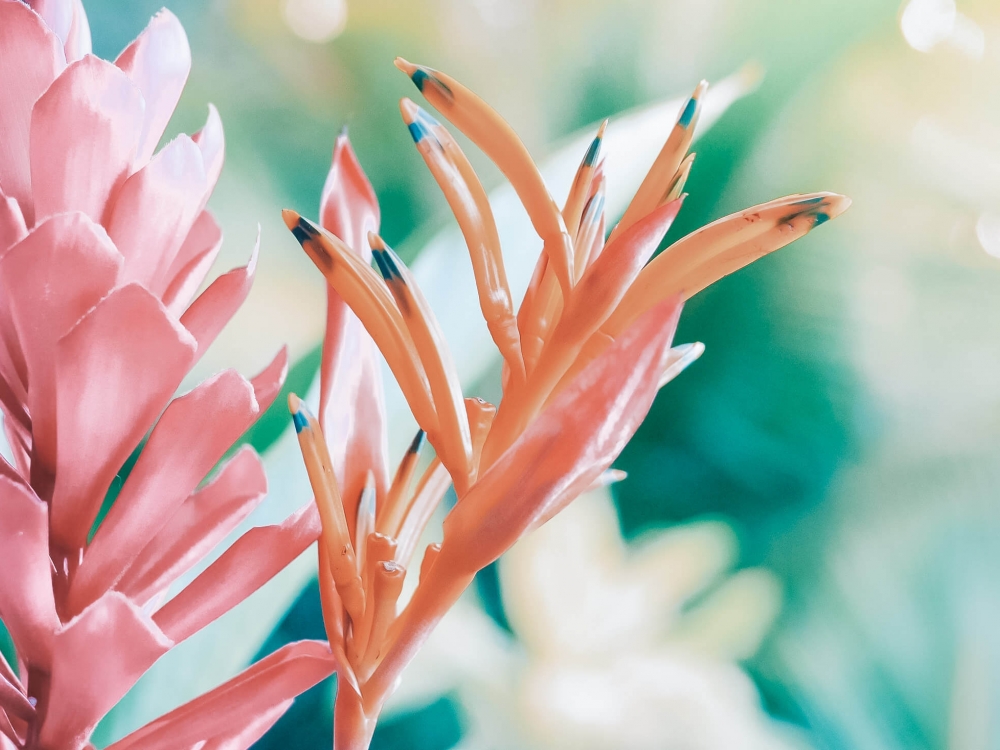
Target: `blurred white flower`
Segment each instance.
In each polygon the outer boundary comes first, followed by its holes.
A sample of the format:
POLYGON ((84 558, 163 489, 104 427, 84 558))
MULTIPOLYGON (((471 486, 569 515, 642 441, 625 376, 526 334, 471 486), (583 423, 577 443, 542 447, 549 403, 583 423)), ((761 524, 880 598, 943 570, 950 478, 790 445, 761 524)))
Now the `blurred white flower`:
POLYGON ((929 52, 943 42, 947 42, 969 56, 977 58, 982 57, 985 49, 985 36, 980 26, 972 19, 959 13, 955 0, 907 0, 900 17, 900 25, 904 38, 911 47, 922 52, 929 52))
POLYGON ((735 662, 754 654, 780 608, 780 588, 773 575, 763 569, 746 569, 725 577, 736 559, 737 543, 730 526, 720 522, 698 522, 647 535, 627 547, 620 536, 614 509, 606 491, 583 496, 566 511, 514 547, 501 561, 500 581, 505 608, 518 642, 514 642, 471 602, 456 608, 403 680, 399 705, 426 702, 430 696, 456 690, 471 723, 463 750, 534 750, 572 748, 579 750, 754 749, 796 747, 792 733, 762 712, 755 686, 735 662))
POLYGON ((992 256, 1000 258, 1000 215, 987 212, 980 215, 976 224, 976 234, 979 241, 984 250, 992 256))
POLYGON ((346 26, 348 10, 346 0, 282 0, 282 15, 287 25, 296 35, 305 40, 318 43, 328 41, 339 35, 346 26))

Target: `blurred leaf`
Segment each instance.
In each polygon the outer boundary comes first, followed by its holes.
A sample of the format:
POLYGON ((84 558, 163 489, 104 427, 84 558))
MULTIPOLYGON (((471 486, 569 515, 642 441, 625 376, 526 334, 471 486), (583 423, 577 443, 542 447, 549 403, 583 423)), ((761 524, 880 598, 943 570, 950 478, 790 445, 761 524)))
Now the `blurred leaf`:
POLYGON ((455 746, 462 737, 463 721, 457 702, 446 696, 422 708, 403 714, 398 714, 378 724, 376 728, 370 750, 447 750, 455 746))

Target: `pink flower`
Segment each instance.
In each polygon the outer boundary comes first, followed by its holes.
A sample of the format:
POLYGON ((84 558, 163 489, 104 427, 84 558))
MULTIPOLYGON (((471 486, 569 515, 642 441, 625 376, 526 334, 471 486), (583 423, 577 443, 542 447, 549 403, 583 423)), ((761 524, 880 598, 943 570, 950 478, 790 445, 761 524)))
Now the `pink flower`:
MULTIPOLYGON (((301 552, 320 532, 316 509, 309 506, 279 526, 253 529, 169 600, 167 589, 235 528, 266 495, 266 480, 260 460, 250 448, 241 449, 204 484, 225 453, 275 398, 285 378, 286 351, 249 382, 231 369, 214 376, 183 396, 172 398, 182 380, 244 300, 254 277, 256 248, 249 264, 221 276, 194 298, 221 245, 221 231, 205 207, 222 167, 224 143, 221 121, 212 107, 204 128, 192 137, 181 135, 155 151, 190 71, 190 50, 177 18, 163 10, 113 64, 91 55, 87 21, 79 0, 46 0, 27 5, 17 0, 0 0, 0 289, 0 405, 15 463, 0 462, 0 613, 17 651, 17 673, 0 658, 0 746, 67 750, 84 747, 97 722, 162 654, 243 600, 301 552), (105 518, 94 528, 112 481, 126 460, 142 444, 141 454, 105 518)), ((294 697, 334 669, 327 645, 304 641, 288 646, 216 690, 114 744, 115 748, 189 747, 205 740, 214 746, 247 747, 273 723, 294 697)))

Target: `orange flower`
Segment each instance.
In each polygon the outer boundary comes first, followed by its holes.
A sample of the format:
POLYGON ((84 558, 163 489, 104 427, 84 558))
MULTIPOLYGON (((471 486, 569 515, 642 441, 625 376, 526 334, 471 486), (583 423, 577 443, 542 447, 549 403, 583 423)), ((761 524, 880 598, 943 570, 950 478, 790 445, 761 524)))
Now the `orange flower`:
POLYGON ((562 210, 555 204, 522 142, 497 113, 457 81, 439 72, 397 59, 397 64, 446 118, 484 150, 510 180, 544 245, 533 279, 515 315, 494 220, 484 190, 464 154, 447 130, 407 98, 401 104, 403 116, 420 152, 450 204, 469 247, 484 318, 504 360, 503 398, 498 409, 478 399, 465 399, 438 322, 405 265, 377 234, 378 205, 344 135, 339 139, 323 200, 321 228, 288 210, 284 220, 331 285, 321 396, 321 425, 294 396, 290 405, 323 523, 320 551, 321 588, 329 642, 341 661, 334 734, 337 750, 367 749, 380 708, 426 636, 482 568, 498 558, 522 535, 545 522, 589 487, 619 478, 608 469, 646 415, 657 390, 701 354, 701 345, 670 348, 683 300, 725 275, 790 242, 843 211, 850 201, 830 193, 789 196, 720 220, 684 238, 650 260, 684 201, 683 187, 693 161, 688 151, 706 85, 699 85, 620 222, 605 242, 604 181, 600 158, 603 124, 583 160, 562 210), (373 347, 383 354, 422 430, 400 464, 392 483, 387 480, 383 410, 373 347), (419 537, 451 482, 459 499, 445 520, 443 542, 424 551, 416 593, 398 615, 397 601, 419 537), (437 455, 410 491, 424 432, 437 455), (323 432, 339 441, 328 454, 323 432), (369 251, 382 276, 371 268, 369 251))

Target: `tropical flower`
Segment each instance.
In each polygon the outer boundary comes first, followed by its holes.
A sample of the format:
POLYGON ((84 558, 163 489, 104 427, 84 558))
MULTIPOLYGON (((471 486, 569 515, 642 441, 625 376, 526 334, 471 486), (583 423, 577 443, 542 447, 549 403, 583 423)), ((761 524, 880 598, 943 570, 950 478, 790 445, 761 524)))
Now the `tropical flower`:
POLYGON ((765 716, 752 682, 734 662, 754 655, 780 605, 780 587, 771 572, 753 567, 727 575, 737 556, 737 541, 729 525, 721 521, 701 521, 649 532, 627 546, 620 537, 616 515, 607 490, 598 490, 579 499, 542 529, 518 542, 500 561, 499 578, 504 610, 516 641, 472 603, 463 601, 449 613, 405 675, 406 682, 424 683, 421 695, 410 693, 409 701, 432 699, 444 692, 458 695, 470 725, 461 745, 464 750, 548 750, 558 748, 660 750, 675 748, 733 749, 784 748, 798 745, 791 731, 765 716))
POLYGON ((288 210, 284 220, 331 286, 320 423, 296 397, 289 403, 322 520, 320 571, 325 622, 339 672, 334 744, 340 750, 368 747, 379 711, 419 647, 480 570, 588 488, 616 478, 605 473, 645 416, 659 387, 700 353, 700 345, 669 348, 683 300, 717 279, 794 240, 848 207, 848 199, 828 193, 790 196, 725 218, 683 239, 647 264, 683 203, 683 187, 693 159, 687 155, 706 85, 701 84, 680 113, 676 126, 619 223, 605 242, 600 130, 584 158, 563 208, 557 207, 521 141, 499 115, 468 89, 442 73, 398 59, 397 64, 441 113, 485 151, 510 180, 544 245, 534 278, 515 315, 493 217, 483 189, 464 154, 446 129, 406 98, 400 107, 413 139, 452 208, 469 247, 484 318, 504 360, 503 398, 498 409, 479 399, 465 399, 438 323, 401 259, 375 234, 379 215, 374 194, 343 137, 338 143, 323 199, 321 227, 288 210), (375 364, 359 359, 348 394, 363 393, 359 410, 332 389, 331 372, 343 372, 341 344, 360 341, 366 358, 374 355, 368 336, 383 354, 422 430, 389 484, 379 383, 358 375, 375 364), (442 543, 429 546, 421 559, 419 583, 407 606, 397 614, 400 592, 418 538, 451 482, 458 501, 444 521, 442 543), (437 455, 409 492, 423 432, 437 455), (369 463, 353 461, 348 452, 355 439, 364 445, 369 463), (328 455, 323 432, 339 441, 328 455), (369 251, 382 275, 381 279, 370 266, 369 251))
MULTIPOLYGON (((168 597, 169 586, 205 556, 265 497, 266 477, 254 451, 242 448, 204 483, 226 453, 277 395, 287 370, 284 350, 251 382, 229 369, 171 401, 181 381, 242 303, 253 281, 257 249, 248 265, 220 276, 194 298, 222 244, 219 228, 205 207, 222 167, 224 143, 221 121, 213 107, 200 133, 179 136, 154 153, 188 76, 191 52, 177 18, 163 10, 113 64, 90 55, 88 25, 79 0, 47 0, 36 9, 16 0, 0 0, 0 133, 0 287, 0 406, 14 464, 0 459, 0 613, 16 649, 15 666, 0 658, 0 746, 67 750, 84 747, 97 722, 162 654, 237 604, 281 569, 319 535, 318 515, 310 506, 280 526, 253 529, 176 595, 168 597), (132 454, 139 456, 109 509, 109 487, 132 454)), ((331 658, 325 643, 293 644, 216 690, 115 744, 115 748, 189 747, 201 743, 245 748, 277 718, 296 694, 329 673, 331 658)))

